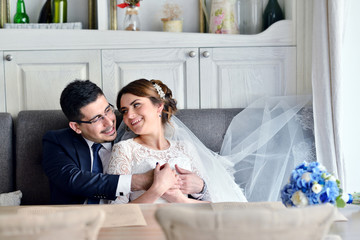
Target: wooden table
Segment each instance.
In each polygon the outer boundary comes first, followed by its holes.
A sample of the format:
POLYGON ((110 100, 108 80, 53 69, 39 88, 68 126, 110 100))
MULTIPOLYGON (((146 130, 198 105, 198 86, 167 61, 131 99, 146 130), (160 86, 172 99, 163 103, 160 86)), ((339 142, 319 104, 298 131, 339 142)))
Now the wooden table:
POLYGON ((144 217, 147 223, 147 226, 136 226, 113 228, 102 228, 99 233, 98 240, 110 240, 119 239, 140 240, 167 240, 160 226, 157 222, 154 216, 155 212, 157 208, 161 207, 161 205, 155 204, 139 204, 142 211, 144 217))
MULTIPOLYGON (((113 240, 117 239, 142 240, 167 240, 161 228, 157 222, 154 214, 157 209, 164 205, 158 204, 138 204, 146 221, 148 225, 144 226, 116 227, 114 228, 102 228, 99 233, 98 240, 113 240)), ((360 206, 354 205, 348 205, 344 208, 339 211, 349 220, 346 222, 334 222, 331 227, 329 234, 335 234, 341 236, 342 240, 355 240, 360 239, 360 206)), ((22 206, 18 207, 0 207, 0 214, 13 212, 22 207, 22 206)), ((208 207, 208 204, 204 203, 205 204, 200 204, 194 205, 194 208, 199 208, 208 207)))

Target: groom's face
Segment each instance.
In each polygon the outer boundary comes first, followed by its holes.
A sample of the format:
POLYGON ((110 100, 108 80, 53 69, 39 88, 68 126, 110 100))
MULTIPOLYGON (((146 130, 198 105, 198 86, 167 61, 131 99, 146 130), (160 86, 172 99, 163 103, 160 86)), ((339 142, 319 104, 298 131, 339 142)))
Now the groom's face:
POLYGON ((97 100, 81 108, 80 111, 84 117, 80 121, 89 121, 93 123, 70 123, 70 127, 77 133, 82 135, 85 138, 94 142, 98 143, 109 142, 113 141, 116 137, 116 116, 112 110, 112 106, 108 102, 104 95, 99 95, 97 100), (98 120, 95 122, 93 121, 98 120))

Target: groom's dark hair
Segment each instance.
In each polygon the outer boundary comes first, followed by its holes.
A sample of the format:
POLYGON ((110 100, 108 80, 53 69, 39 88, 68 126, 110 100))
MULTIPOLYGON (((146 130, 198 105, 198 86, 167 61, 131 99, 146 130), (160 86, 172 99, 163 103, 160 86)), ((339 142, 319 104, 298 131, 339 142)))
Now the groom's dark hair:
POLYGON ((85 106, 95 101, 99 96, 104 95, 102 90, 98 86, 92 82, 88 80, 75 80, 68 84, 64 89, 61 94, 60 100, 60 104, 63 112, 69 121, 79 121, 84 117, 81 112, 80 109, 85 106))

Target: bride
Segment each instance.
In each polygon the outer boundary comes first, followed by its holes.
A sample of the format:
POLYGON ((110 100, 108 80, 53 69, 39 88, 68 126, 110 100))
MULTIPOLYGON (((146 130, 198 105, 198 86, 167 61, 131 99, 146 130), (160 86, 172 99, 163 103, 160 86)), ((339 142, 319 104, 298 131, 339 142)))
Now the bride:
POLYGON ((278 201, 280 190, 294 165, 306 159, 300 158, 298 153, 304 154, 311 151, 312 146, 304 146, 304 135, 300 125, 294 120, 304 108, 310 99, 306 97, 291 97, 258 101, 254 104, 235 116, 226 133, 220 154, 214 153, 203 145, 179 119, 172 115, 176 112, 176 101, 172 97, 171 90, 159 80, 150 80, 141 79, 133 82, 124 87, 119 93, 116 106, 123 115, 123 121, 136 137, 121 141, 114 145, 108 172, 112 174, 133 174, 143 172, 155 168, 154 182, 152 187, 146 192, 133 192, 126 196, 119 197, 113 202, 117 203, 138 202, 192 202, 197 201, 181 193, 178 187, 177 179, 171 177, 167 179, 159 177, 161 164, 165 168, 173 168, 177 165, 195 173, 205 181, 207 188, 203 200, 215 202, 238 201, 278 201), (161 185, 161 193, 156 187, 161 185), (154 198, 154 192, 159 195, 154 198))

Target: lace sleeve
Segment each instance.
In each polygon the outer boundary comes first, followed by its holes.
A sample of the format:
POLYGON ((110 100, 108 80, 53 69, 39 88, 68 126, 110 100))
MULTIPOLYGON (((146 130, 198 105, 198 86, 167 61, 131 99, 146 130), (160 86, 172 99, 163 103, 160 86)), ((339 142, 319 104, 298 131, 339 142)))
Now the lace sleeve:
MULTIPOLYGON (((193 145, 187 142, 182 142, 184 151, 184 154, 190 159, 191 167, 191 171, 201 178, 205 183, 206 185, 205 175, 199 170, 202 169, 200 165, 201 164, 200 157, 197 152, 193 145)), ((209 193, 206 188, 205 191, 201 193, 199 193, 191 194, 192 197, 199 200, 211 201, 211 199, 209 193)))
MULTIPOLYGON (((127 147, 125 142, 120 142, 116 144, 115 143, 112 149, 112 152, 107 173, 110 174, 123 175, 127 175, 131 174, 131 161, 130 163, 131 158, 130 154, 131 152, 127 147)), ((124 196, 118 196, 115 200, 110 202, 111 204, 128 203, 129 201, 129 194, 128 194, 124 196)))

